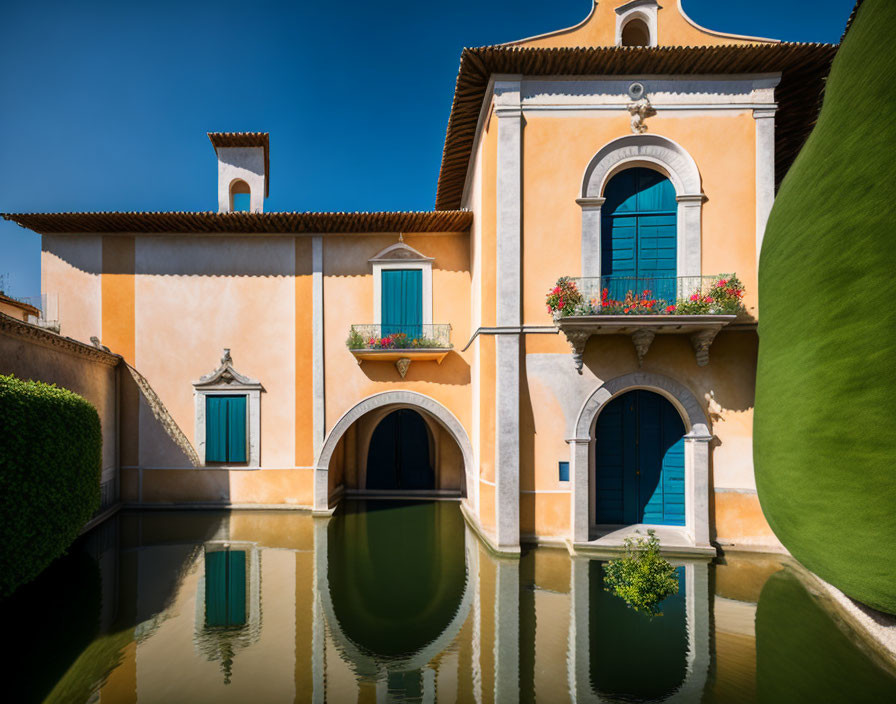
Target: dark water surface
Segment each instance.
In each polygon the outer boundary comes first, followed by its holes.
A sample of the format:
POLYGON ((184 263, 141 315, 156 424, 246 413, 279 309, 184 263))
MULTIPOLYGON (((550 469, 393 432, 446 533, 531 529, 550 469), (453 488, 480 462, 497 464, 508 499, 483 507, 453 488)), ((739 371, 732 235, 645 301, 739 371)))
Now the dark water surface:
POLYGON ((683 561, 678 564, 679 592, 662 603, 662 615, 652 618, 633 611, 602 588, 603 564, 569 556, 565 550, 541 548, 526 552, 520 560, 495 559, 465 524, 455 502, 348 502, 330 520, 290 511, 161 511, 121 513, 88 535, 38 579, 2 604, 14 648, 3 657, 5 701, 28 702, 459 702, 896 702, 896 676, 835 618, 824 599, 808 591, 798 569, 781 557, 765 555, 731 555, 715 562, 683 561))

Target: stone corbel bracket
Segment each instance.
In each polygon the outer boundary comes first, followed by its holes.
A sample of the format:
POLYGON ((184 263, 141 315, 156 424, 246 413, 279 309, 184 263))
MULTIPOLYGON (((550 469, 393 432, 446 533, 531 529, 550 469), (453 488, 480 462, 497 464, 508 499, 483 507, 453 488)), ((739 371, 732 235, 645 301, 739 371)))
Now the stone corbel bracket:
POLYGON ((555 323, 565 335, 572 349, 576 370, 582 375, 584 351, 588 340, 593 335, 623 334, 631 337, 640 368, 657 334, 687 334, 694 350, 697 366, 706 366, 709 361, 709 348, 721 329, 736 319, 736 315, 693 315, 689 316, 627 315, 598 315, 594 316, 573 316, 555 319, 555 323))

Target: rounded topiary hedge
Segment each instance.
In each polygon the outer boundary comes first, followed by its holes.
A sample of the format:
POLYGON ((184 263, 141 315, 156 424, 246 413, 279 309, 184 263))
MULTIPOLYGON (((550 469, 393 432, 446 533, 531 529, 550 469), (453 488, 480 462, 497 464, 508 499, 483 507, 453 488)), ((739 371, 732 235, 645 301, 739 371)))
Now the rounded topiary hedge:
POLYGON ((782 184, 767 227, 759 267, 759 346, 754 425, 754 459, 759 500, 772 529, 797 560, 851 597, 880 610, 896 614, 896 300, 894 294, 896 275, 896 165, 896 55, 892 40, 896 27, 896 1, 866 0, 860 6, 833 64, 817 126, 782 184))
POLYGON ((99 506, 102 445, 101 425, 97 411, 88 401, 73 392, 44 383, 0 375, 0 598, 12 593, 20 584, 30 581, 70 545, 99 506))

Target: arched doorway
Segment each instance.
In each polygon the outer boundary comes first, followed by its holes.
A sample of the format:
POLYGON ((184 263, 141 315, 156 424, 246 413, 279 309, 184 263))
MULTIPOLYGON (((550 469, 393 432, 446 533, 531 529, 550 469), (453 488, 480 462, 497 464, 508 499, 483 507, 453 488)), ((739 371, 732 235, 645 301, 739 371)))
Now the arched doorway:
POLYGON ((637 388, 610 400, 601 411, 595 427, 595 524, 602 525, 651 524, 685 526, 685 481, 684 424, 678 411, 666 398, 654 392, 637 388))
POLYGON ((623 170, 609 180, 604 191, 605 202, 602 208, 601 239, 601 275, 609 278, 601 285, 606 288, 611 299, 624 300, 628 292, 639 293, 649 289, 652 297, 672 303, 676 300, 677 252, 677 205, 675 189, 671 181, 663 174, 650 168, 638 167, 623 170))
POLYGON ((430 451, 431 442, 426 423, 420 414, 411 409, 404 408, 393 411, 380 421, 372 435, 367 457, 366 476, 366 489, 371 490, 435 490, 435 477, 430 451))

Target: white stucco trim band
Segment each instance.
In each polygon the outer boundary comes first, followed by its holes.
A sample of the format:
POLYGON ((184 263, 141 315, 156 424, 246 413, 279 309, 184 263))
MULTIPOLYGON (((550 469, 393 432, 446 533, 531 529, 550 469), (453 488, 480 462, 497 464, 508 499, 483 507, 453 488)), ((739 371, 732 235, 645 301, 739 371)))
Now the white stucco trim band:
POLYGON ((756 259, 758 267, 765 230, 775 197, 775 117, 777 106, 752 110, 756 128, 755 164, 756 178, 756 259))
MULTIPOLYGON (((496 233, 496 322, 498 326, 521 326, 521 236, 522 214, 522 145, 521 76, 504 76, 494 84, 497 126, 496 233)), ((498 549, 519 549, 519 427, 520 339, 518 334, 501 334, 496 339, 495 401, 496 407, 495 451, 495 504, 496 526, 495 537, 498 549)))
MULTIPOLYGON (((323 326, 324 322, 323 257, 323 237, 315 234, 312 238, 312 329, 312 432, 313 454, 316 459, 321 451, 326 431, 325 400, 325 351, 323 326)), ((313 482, 314 510, 327 510, 329 506, 328 495, 328 476, 315 470, 313 482)))

